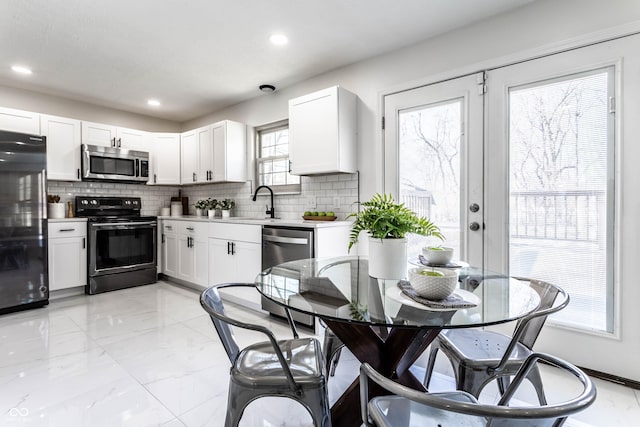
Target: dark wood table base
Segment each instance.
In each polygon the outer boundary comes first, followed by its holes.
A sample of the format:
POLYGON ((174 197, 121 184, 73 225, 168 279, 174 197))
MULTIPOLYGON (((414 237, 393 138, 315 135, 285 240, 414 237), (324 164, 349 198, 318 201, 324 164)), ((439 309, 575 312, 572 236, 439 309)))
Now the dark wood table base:
MULTIPOLYGON (((421 381, 416 378, 409 370, 412 365, 441 331, 441 328, 406 328, 402 327, 378 328, 371 326, 323 319, 326 324, 354 355, 361 362, 367 362, 380 373, 404 385, 420 390, 426 391, 421 381)), ((334 404, 331 409, 332 423, 333 427, 354 426, 362 426, 362 421, 360 415, 359 379, 357 377, 343 394, 334 404)), ((386 394, 382 389, 374 384, 370 384, 369 391, 370 398, 376 396, 386 394)))

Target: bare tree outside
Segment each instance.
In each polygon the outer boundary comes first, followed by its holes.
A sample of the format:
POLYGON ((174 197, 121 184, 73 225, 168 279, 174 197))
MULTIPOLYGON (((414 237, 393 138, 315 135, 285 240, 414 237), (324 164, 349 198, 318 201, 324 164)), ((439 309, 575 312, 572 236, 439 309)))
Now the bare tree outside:
MULTIPOLYGON (((456 254, 460 254, 460 161, 462 126, 461 116, 462 100, 457 99, 440 103, 428 105, 404 111, 399 114, 399 139, 400 193, 401 201, 419 214, 427 217, 441 228, 446 238, 445 245, 454 247, 456 254)), ((420 251, 420 245, 415 242, 413 249, 410 241, 409 251, 420 251)))

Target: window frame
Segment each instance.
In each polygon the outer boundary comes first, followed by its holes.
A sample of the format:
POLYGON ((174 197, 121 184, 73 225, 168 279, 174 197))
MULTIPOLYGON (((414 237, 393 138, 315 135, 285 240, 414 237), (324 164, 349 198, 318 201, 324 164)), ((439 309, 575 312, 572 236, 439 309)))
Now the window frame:
MULTIPOLYGON (((261 157, 261 137, 263 132, 271 132, 283 129, 289 129, 289 119, 285 119, 279 121, 260 126, 255 127, 254 156, 254 168, 255 186, 264 185, 260 183, 260 164, 266 161, 280 160, 285 159, 289 160, 290 154, 265 157, 261 157)), ((301 182, 294 184, 287 184, 269 185, 275 194, 301 194, 301 182)))

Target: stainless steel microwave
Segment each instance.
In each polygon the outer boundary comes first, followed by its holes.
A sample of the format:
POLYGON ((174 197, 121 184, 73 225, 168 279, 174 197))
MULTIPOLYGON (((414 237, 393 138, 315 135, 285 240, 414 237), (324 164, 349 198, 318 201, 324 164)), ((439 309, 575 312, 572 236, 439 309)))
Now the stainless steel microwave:
POLYGON ((82 180, 89 180, 123 181, 130 182, 147 182, 149 178, 149 152, 138 151, 92 145, 82 144, 82 180))

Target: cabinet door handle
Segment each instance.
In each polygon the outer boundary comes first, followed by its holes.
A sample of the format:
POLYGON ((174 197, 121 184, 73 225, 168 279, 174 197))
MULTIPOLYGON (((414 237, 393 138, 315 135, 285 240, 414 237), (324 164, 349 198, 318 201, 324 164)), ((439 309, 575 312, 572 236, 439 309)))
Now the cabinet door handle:
POLYGON ((230 242, 227 242, 227 254, 230 254, 230 242))
POLYGON ((187 227, 186 229, 190 231, 194 231, 194 228, 192 227, 187 227))
POLYGON ((154 183, 157 183, 157 177, 155 173, 154 174, 154 183))
POLYGON ((85 249, 86 247, 86 238, 83 237, 82 242, 82 249, 85 249))
POLYGON ((66 229, 61 229, 58 231, 63 232, 70 232, 75 231, 75 228, 68 228, 66 229))
POLYGON ((292 163, 290 159, 288 162, 289 169, 288 172, 291 173, 292 167, 292 163))
POLYGON ((196 174, 194 171, 192 175, 193 181, 194 182, 196 182, 196 174))
POLYGON ((78 167, 77 172, 77 179, 79 180, 81 178, 80 174, 80 170, 78 167))
POLYGON ((161 236, 161 243, 164 244, 165 242, 165 236, 164 232, 161 236))
POLYGON ((119 149, 120 147, 121 149, 121 138, 118 138, 117 142, 118 141, 117 145, 119 149))
POLYGON ((170 225, 165 225, 165 228, 169 230, 172 230, 172 226, 170 225))
POLYGON ((231 255, 235 255, 235 242, 231 242, 231 255))

